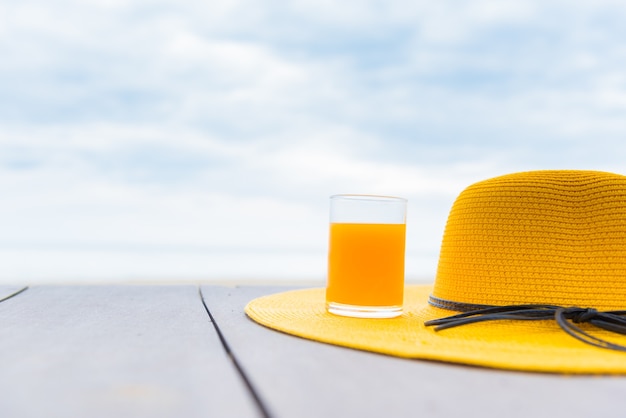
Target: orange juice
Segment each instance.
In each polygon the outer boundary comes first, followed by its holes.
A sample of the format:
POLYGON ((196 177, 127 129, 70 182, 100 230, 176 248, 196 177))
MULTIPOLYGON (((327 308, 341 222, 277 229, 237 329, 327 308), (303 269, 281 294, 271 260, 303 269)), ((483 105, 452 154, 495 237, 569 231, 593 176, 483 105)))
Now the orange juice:
POLYGON ((406 224, 330 223, 330 234, 328 270, 328 282, 326 296, 327 302, 361 306, 402 306, 403 300, 404 278, 405 242, 406 224))

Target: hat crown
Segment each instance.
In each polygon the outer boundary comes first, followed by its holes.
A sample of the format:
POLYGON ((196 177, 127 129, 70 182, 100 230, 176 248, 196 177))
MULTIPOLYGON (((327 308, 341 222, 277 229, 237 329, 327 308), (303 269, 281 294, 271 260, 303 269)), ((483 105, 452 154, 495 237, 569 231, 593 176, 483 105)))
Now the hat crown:
POLYGON ((620 309, 626 307, 626 176, 606 172, 567 170, 545 170, 510 174, 475 183, 464 190, 457 198, 450 211, 443 238, 433 296, 448 301, 483 305, 540 304, 589 307, 601 309, 620 309))

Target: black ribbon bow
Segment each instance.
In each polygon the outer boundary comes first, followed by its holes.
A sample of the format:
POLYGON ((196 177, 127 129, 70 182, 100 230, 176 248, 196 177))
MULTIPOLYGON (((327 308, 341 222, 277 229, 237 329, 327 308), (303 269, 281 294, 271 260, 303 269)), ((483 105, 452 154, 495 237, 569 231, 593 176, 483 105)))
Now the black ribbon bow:
POLYGON ((574 324, 588 323, 602 329, 626 336, 626 310, 602 311, 591 308, 564 307, 549 305, 530 305, 488 306, 447 317, 424 322, 426 326, 435 326, 435 331, 473 323, 495 320, 547 320, 554 319, 563 331, 577 339, 593 346, 626 352, 626 346, 613 343, 592 335, 574 324))

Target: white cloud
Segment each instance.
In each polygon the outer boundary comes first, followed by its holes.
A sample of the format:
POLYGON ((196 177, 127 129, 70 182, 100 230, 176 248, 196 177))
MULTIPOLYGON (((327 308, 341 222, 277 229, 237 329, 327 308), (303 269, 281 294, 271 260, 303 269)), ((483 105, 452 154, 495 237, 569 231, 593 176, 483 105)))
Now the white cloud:
MULTIPOLYGON (((626 106, 624 7, 621 2, 504 2, 481 0, 473 3, 392 1, 346 2, 292 1, 280 5, 251 1, 142 1, 118 2, 52 1, 0 3, 0 92, 0 195, 0 229, 7 244, 111 246, 214 251, 218 248, 253 250, 293 248, 318 255, 324 250, 327 195, 344 192, 398 194, 413 201, 410 247, 420 261, 412 267, 416 273, 435 253, 450 202, 463 188, 474 181, 512 171, 560 166, 620 170, 626 155, 624 113, 626 106)), ((116 258, 132 274, 147 274, 153 270, 131 267, 131 256, 116 258)), ((15 276, 43 274, 14 265, 15 276)), ((176 272, 174 264, 157 263, 163 271, 176 272)), ((260 262, 254 265, 270 272, 278 267, 260 262)), ((207 267, 194 270, 203 274, 217 271, 207 267)), ((122 266, 109 274, 124 275, 122 266)))

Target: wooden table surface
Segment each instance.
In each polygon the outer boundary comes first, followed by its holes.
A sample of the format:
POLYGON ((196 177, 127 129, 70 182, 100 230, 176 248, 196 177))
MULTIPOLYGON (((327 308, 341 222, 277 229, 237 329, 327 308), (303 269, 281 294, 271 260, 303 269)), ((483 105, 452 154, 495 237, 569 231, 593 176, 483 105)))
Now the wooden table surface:
MULTIPOLYGON (((248 319, 243 312, 244 305, 255 297, 284 290, 289 287, 263 286, 228 287, 207 285, 34 286, 15 296, 0 302, 0 416, 5 417, 314 417, 544 417, 626 417, 626 377, 590 376, 569 376, 502 371, 416 360, 402 359, 313 342, 266 329, 248 319)), ((18 290, 18 286, 1 286, 0 299, 18 290)))

